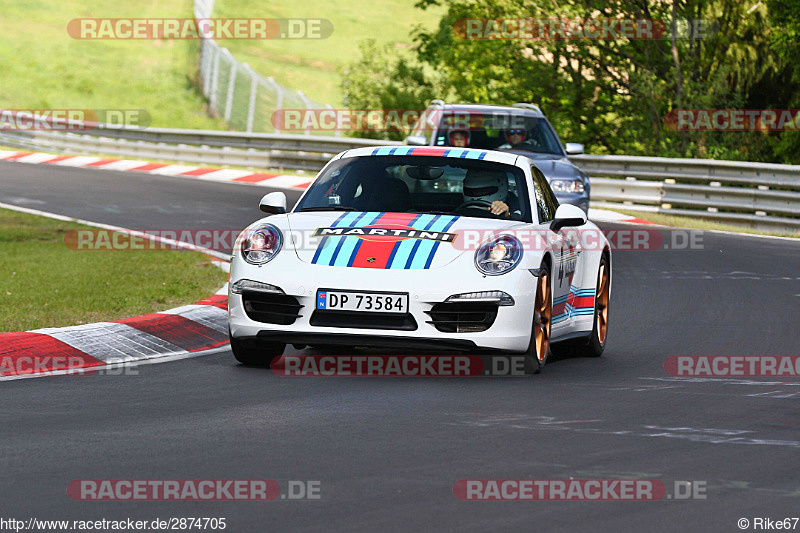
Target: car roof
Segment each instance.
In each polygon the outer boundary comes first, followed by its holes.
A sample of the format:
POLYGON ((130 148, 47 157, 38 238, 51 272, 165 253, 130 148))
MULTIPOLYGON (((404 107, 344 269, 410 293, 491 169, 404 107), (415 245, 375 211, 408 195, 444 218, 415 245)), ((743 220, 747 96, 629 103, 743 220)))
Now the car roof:
POLYGON ((427 156, 469 159, 476 159, 514 165, 521 156, 513 153, 471 148, 440 147, 428 146, 400 146, 378 146, 353 149, 343 152, 339 157, 344 158, 371 156, 427 156))
POLYGON ((485 104, 447 104, 438 106, 447 111, 468 110, 483 113, 488 113, 501 112, 514 115, 524 115, 544 118, 544 114, 540 111, 527 107, 506 106, 485 104))

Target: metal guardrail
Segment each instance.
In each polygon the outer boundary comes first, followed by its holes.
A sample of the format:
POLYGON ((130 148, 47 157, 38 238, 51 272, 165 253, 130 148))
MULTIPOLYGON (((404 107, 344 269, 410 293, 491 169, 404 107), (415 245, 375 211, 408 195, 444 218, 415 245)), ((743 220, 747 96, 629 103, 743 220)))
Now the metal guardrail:
MULTIPOLYGON (((728 161, 658 158, 654 157, 579 155, 569 158, 592 178, 592 205, 618 207, 669 214, 695 216, 758 229, 785 232, 800 232, 800 166, 728 161)), ((211 165, 300 170, 316 172, 336 153, 353 148, 374 145, 393 145, 398 143, 370 139, 155 128, 142 129, 101 127, 72 133, 49 131, 0 131, 0 143, 21 148, 91 155, 110 155, 211 165)))
POLYGON ((626 156, 608 156, 580 155, 569 158, 592 178, 592 204, 606 203, 667 214, 692 216, 764 230, 786 232, 800 232, 800 166, 747 162, 626 156))
POLYGON ((357 138, 229 132, 210 130, 189 130, 158 128, 139 129, 99 127, 78 132, 61 132, 40 130, 28 131, 0 132, 0 144, 28 149, 34 146, 41 150, 93 155, 97 154, 172 161, 221 166, 234 166, 299 170, 317 172, 335 154, 353 148, 365 146, 398 144, 393 142, 357 138))

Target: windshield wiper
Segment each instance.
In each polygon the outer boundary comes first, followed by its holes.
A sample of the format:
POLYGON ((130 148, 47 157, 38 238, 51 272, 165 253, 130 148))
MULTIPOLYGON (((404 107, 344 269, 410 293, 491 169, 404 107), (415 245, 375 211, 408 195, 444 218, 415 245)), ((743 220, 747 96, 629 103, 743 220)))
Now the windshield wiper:
POLYGON ((421 214, 425 214, 444 215, 450 215, 454 214, 452 212, 431 210, 430 211, 426 210, 427 211, 408 211, 408 213, 421 214))
POLYGON ((306 207, 299 210, 300 212, 315 211, 357 211, 355 208, 343 206, 325 206, 321 207, 306 207))

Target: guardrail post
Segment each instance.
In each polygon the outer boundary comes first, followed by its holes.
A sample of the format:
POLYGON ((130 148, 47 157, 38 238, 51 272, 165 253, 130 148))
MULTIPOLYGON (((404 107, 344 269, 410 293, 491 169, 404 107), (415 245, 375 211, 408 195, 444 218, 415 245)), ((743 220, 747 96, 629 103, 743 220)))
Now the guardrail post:
MULTIPOLYGON (((334 135, 336 137, 340 137, 341 135, 341 133, 338 127, 339 122, 337 119, 337 126, 335 130, 334 135)), ((332 105, 328 104, 327 103, 326 108, 332 110, 334 109, 332 105)))
POLYGON ((250 87, 250 92, 248 105, 247 122, 246 131, 249 133, 253 131, 256 102, 258 83, 257 75, 256 74, 247 63, 243 64, 243 68, 250 77, 251 82, 250 87))
POLYGON ((231 61, 231 68, 230 68, 225 107, 224 118, 226 122, 230 121, 232 109, 236 77, 236 61, 230 53, 225 48, 226 55, 231 61))
POLYGON ((218 79, 219 67, 221 48, 214 42, 214 49, 215 51, 212 70, 211 94, 209 100, 211 109, 217 112, 217 99, 218 79))
POLYGON ((212 59, 211 55, 213 50, 213 48, 208 40, 202 38, 201 43, 201 53, 200 72, 202 83, 202 88, 203 94, 206 98, 210 97, 211 76, 210 75, 212 59))
MULTIPOLYGON (((283 109, 283 93, 282 88, 271 76, 266 80, 272 85, 276 92, 276 110, 283 109)), ((281 131, 279 127, 273 125, 275 133, 280 133, 281 131)))
MULTIPOLYGON (((297 91, 298 94, 303 101, 305 106, 307 110, 312 109, 311 102, 302 91, 297 91)), ((310 130, 306 129, 304 131, 304 135, 310 135, 310 130)))

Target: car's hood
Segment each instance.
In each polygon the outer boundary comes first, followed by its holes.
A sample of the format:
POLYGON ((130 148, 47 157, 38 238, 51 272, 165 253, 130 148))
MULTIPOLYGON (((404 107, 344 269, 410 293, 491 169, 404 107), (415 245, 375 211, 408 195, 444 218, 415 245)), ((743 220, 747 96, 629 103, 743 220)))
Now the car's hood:
POLYGON ((572 180, 577 179, 583 179, 587 176, 582 172, 565 156, 546 154, 537 154, 529 151, 511 150, 515 153, 529 158, 533 160, 537 166, 549 181, 556 179, 572 180))
POLYGON ((443 215, 367 212, 307 212, 287 214, 291 235, 289 241, 302 261, 319 265, 356 268, 397 269, 401 270, 438 268, 448 264, 467 251, 473 251, 488 235, 525 225, 521 222, 443 215))

